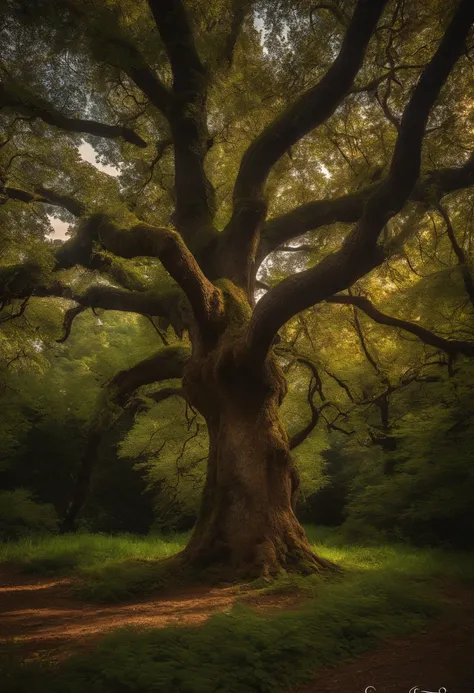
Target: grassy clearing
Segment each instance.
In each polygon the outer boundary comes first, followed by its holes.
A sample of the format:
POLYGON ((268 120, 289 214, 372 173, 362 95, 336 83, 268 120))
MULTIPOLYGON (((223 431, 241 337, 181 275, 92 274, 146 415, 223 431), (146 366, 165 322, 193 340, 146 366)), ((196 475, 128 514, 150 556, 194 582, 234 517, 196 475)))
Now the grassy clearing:
MULTIPOLYGON (((107 636, 94 650, 84 655, 76 655, 56 666, 45 662, 21 663, 4 655, 1 693, 81 693, 86 690, 93 693, 276 693, 310 677, 316 668, 359 654, 391 636, 416 630, 428 619, 439 614, 445 607, 437 587, 440 579, 474 581, 474 555, 415 549, 406 546, 346 547, 338 534, 308 528, 308 534, 317 551, 346 568, 345 572, 336 578, 283 576, 261 591, 286 592, 301 588, 310 598, 299 611, 277 613, 267 618, 238 603, 229 614, 217 614, 199 628, 175 627, 143 631, 126 629, 107 636)), ((23 542, 3 548, 0 558, 23 566, 44 565, 40 559, 75 555, 74 570, 95 571, 100 577, 95 584, 109 585, 114 570, 138 560, 150 569, 156 559, 168 556, 183 545, 185 537, 137 539, 129 537, 108 538, 80 536, 70 538, 57 538, 30 544, 23 542)))
POLYGON ((37 538, 23 539, 17 542, 7 542, 0 545, 0 563, 9 563, 15 565, 26 572, 49 574, 67 573, 73 570, 90 568, 112 561, 117 562, 127 560, 157 560, 169 557, 182 549, 190 534, 152 535, 141 537, 133 535, 119 535, 115 536, 79 533, 60 536, 51 535, 37 538))
POLYGON ((389 544, 375 545, 348 544, 344 535, 337 530, 307 526, 305 530, 309 540, 315 551, 348 571, 383 573, 405 576, 411 580, 423 580, 441 577, 467 583, 474 581, 474 552, 460 551, 447 551, 439 549, 421 548, 405 544, 389 544))
MULTIPOLYGON (((114 536, 83 534, 60 536, 48 536, 0 544, 0 563, 6 563, 23 572, 45 575, 68 575, 72 577, 74 590, 79 598, 99 602, 119 602, 167 586, 168 578, 159 561, 177 554, 185 545, 189 537, 189 533, 140 537, 131 535, 114 536)), ((442 577, 464 581, 474 580, 474 555, 466 552, 449 552, 433 549, 421 549, 400 544, 376 546, 346 545, 343 537, 338 531, 306 526, 306 533, 316 552, 339 565, 350 575, 358 574, 368 579, 370 574, 404 576, 413 582, 442 577)), ((284 593, 300 590, 311 596, 320 589, 320 579, 284 575, 269 586, 264 582, 255 582, 253 587, 267 592, 284 593)), ((176 573, 171 586, 176 586, 176 573)))
POLYGON ((190 534, 159 535, 143 537, 129 535, 112 536, 83 534, 60 536, 49 536, 22 540, 0 545, 0 563, 5 563, 22 572, 45 575, 70 575, 73 579, 74 590, 78 597, 93 601, 105 602, 122 601, 158 588, 166 586, 166 573, 157 562, 178 553, 185 545, 190 534))

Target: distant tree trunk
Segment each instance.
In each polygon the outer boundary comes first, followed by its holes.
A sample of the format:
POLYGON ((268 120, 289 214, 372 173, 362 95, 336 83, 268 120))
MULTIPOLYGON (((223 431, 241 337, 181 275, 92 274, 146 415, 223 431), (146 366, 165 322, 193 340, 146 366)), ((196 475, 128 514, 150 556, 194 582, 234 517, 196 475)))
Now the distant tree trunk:
POLYGON ((72 532, 76 529, 76 522, 81 511, 86 501, 89 492, 92 474, 96 461, 99 447, 102 437, 102 432, 99 430, 95 430, 89 434, 83 458, 80 465, 77 477, 75 481, 72 497, 66 512, 60 524, 59 529, 61 534, 72 532))
POLYGON ((274 357, 269 358, 261 372, 255 372, 248 363, 239 359, 238 340, 204 358, 194 360, 185 371, 184 385, 190 400, 206 419, 209 431, 210 447, 207 476, 198 520, 191 539, 182 556, 186 562, 200 569, 211 566, 224 577, 234 578, 269 577, 284 569, 307 573, 334 566, 314 554, 294 513, 293 507, 299 481, 289 449, 289 440, 279 418, 279 407, 286 392, 284 377, 274 357))

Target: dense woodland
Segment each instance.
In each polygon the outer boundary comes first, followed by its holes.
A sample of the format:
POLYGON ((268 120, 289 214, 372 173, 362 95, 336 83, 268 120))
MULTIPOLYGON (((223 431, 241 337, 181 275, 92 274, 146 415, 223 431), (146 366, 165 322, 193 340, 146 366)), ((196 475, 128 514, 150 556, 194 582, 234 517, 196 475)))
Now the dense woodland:
POLYGON ((72 531, 149 533, 196 529, 182 557, 194 565, 221 564, 237 575, 273 574, 283 567, 304 570, 332 565, 311 551, 299 522, 339 527, 349 542, 407 541, 417 545, 472 548, 474 483, 474 212, 473 3, 469 0, 341 0, 317 5, 311 0, 55 0, 2 0, 0 14, 0 184, 0 539, 11 539, 42 532, 72 531), (100 164, 116 167, 113 176, 82 157, 84 143, 92 145, 100 164), (68 239, 51 241, 56 220, 68 223, 68 239))

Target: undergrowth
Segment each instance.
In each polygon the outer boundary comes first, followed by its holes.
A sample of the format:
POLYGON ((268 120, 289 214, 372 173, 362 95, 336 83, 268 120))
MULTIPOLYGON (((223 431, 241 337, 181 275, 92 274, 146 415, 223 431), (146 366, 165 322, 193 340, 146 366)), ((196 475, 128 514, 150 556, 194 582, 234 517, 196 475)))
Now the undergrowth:
MULTIPOLYGON (((84 693, 216 693, 276 693, 310 677, 317 668, 359 654, 391 636, 416 630, 429 618, 439 614, 445 608, 438 588, 439 580, 474 580, 474 560, 473 555, 414 549, 407 546, 349 547, 343 545, 339 534, 307 528, 309 537, 317 552, 346 569, 334 578, 283 575, 270 585, 252 585, 261 591, 282 593, 300 590, 308 597, 297 610, 262 616, 243 604, 236 604, 229 613, 216 614, 199 627, 170 627, 146 630, 123 629, 107 636, 92 651, 72 656, 57 665, 46 661, 21 662, 6 653, 3 657, 2 693, 84 693)), ((69 570, 80 571, 84 585, 109 586, 115 580, 114 573, 120 566, 130 571, 118 592, 148 589, 156 574, 154 561, 181 548, 186 537, 136 539, 129 537, 112 538, 78 536, 28 544, 21 542, 2 549, 0 558, 27 567, 45 565, 42 559, 69 555, 69 570), (142 582, 141 568, 149 572, 149 581, 142 582)))
POLYGON ((318 597, 305 603, 304 609, 294 612, 285 612, 266 618, 241 605, 235 606, 229 614, 216 614, 200 627, 170 627, 146 631, 127 629, 106 637, 94 650, 84 655, 75 655, 59 665, 40 663, 6 665, 3 675, 4 693, 81 693, 86 690, 90 693, 275 693, 309 677, 317 668, 360 653, 375 646, 380 640, 418 628, 428 618, 439 612, 435 598, 420 585, 413 585, 397 576, 354 574, 334 582, 328 582, 319 578, 318 597))

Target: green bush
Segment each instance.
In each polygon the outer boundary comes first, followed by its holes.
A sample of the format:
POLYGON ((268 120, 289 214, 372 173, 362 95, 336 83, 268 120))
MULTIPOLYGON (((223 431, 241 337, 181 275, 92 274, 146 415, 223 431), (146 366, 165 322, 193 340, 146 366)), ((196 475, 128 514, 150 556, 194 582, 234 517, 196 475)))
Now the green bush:
POLYGON ((403 424, 399 424, 400 439, 398 449, 390 455, 393 466, 392 474, 384 472, 384 459, 380 450, 371 450, 360 463, 353 479, 346 509, 347 515, 343 528, 348 540, 375 543, 382 541, 406 541, 419 545, 441 546, 468 549, 474 547, 474 520, 472 509, 474 494, 474 450, 472 443, 471 431, 464 431, 456 436, 446 435, 447 424, 432 416, 424 422, 409 414, 405 418, 403 424))
POLYGON ((57 527, 57 517, 52 505, 35 502, 30 491, 26 489, 16 489, 12 491, 0 491, 0 541, 13 540, 30 535, 54 531, 57 527))

